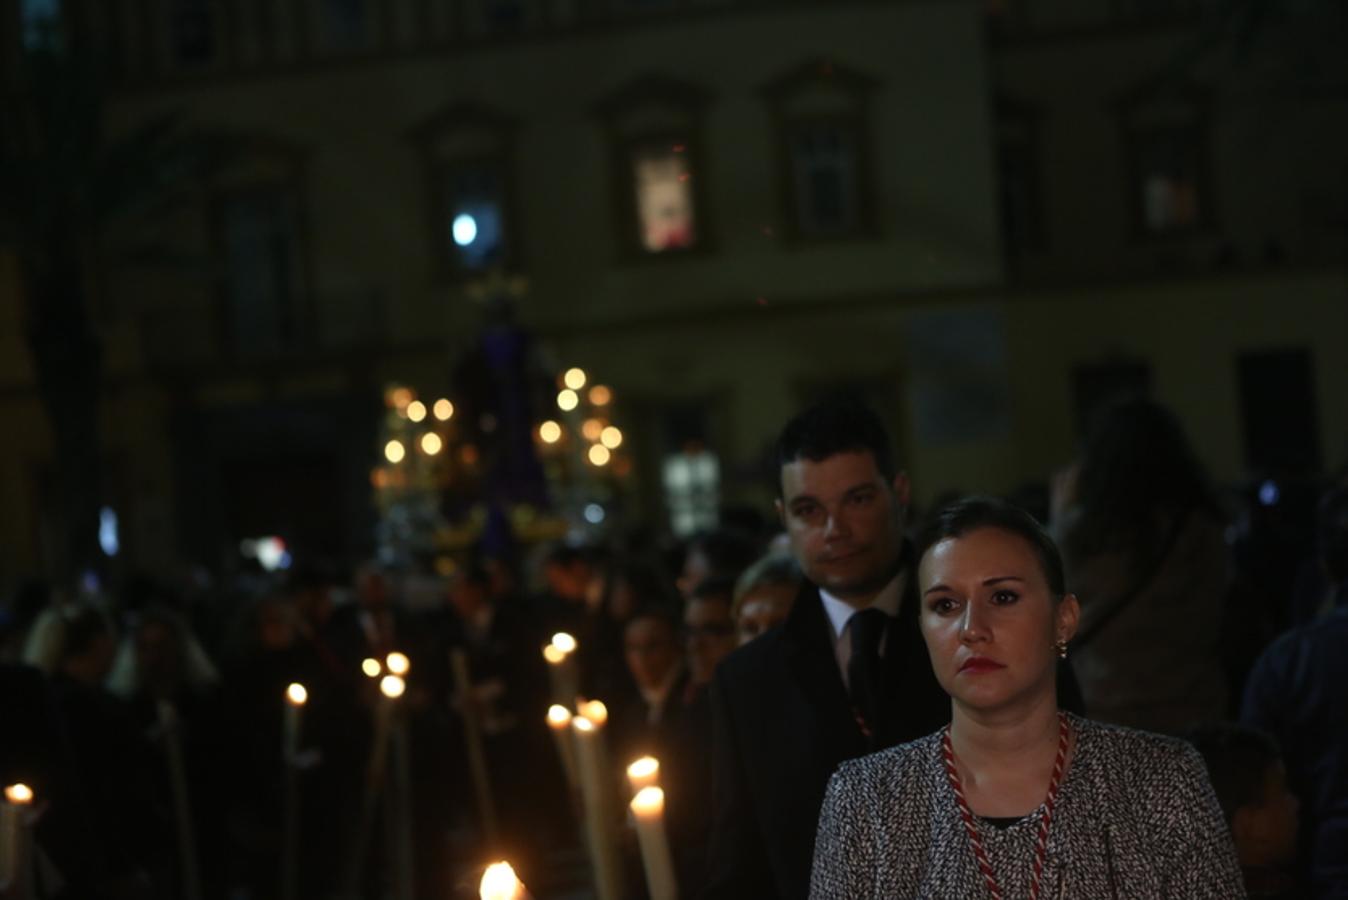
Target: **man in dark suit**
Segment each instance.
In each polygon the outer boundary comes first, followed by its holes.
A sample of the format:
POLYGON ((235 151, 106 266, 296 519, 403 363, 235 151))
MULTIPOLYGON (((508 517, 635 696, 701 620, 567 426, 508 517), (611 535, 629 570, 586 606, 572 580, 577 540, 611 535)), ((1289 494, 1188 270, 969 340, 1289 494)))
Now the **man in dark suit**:
POLYGON ((885 430, 873 412, 851 402, 831 402, 809 409, 788 423, 778 440, 779 492, 777 507, 795 558, 808 578, 786 621, 737 650, 721 664, 713 686, 715 807, 705 897, 803 898, 807 895, 817 819, 827 781, 839 762, 931 733, 949 720, 949 701, 935 680, 918 627, 918 593, 914 583, 916 566, 903 534, 909 496, 908 477, 895 466, 885 430))

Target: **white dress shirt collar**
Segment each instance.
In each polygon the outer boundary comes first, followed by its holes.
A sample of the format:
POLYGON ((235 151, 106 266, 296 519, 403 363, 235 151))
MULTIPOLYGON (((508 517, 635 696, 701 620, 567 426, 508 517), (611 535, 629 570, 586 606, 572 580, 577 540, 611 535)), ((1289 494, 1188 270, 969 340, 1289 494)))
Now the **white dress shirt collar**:
MULTIPOLYGON (((826 613, 832 626, 834 639, 842 637, 847 624, 855 613, 859 611, 856 607, 820 588, 819 594, 826 613)), ((900 571, 881 590, 867 608, 879 609, 891 617, 897 617, 902 602, 904 589, 904 572, 900 571)))

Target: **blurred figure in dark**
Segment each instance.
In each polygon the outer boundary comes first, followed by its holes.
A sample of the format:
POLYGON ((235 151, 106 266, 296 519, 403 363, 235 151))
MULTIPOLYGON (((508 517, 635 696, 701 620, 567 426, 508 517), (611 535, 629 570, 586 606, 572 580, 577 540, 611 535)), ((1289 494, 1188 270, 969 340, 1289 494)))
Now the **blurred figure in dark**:
POLYGON ((443 634, 442 663, 451 666, 446 675, 451 705, 459 714, 449 750, 451 771, 447 804, 473 816, 480 833, 485 835, 479 809, 474 809, 472 776, 466 752, 464 714, 473 715, 482 738, 496 820, 500 828, 499 844, 487 848, 489 853, 511 859, 522 874, 534 873, 534 884, 543 883, 546 851, 550 843, 566 837, 565 824, 570 814, 563 775, 544 720, 548 705, 547 674, 522 609, 499 600, 495 594, 496 578, 480 560, 471 559, 454 573, 448 589, 449 615, 443 634), (453 654, 463 654, 471 683, 466 694, 453 679, 452 664, 453 654))
POLYGON ((738 644, 735 623, 731 614, 735 585, 732 578, 712 577, 703 580, 692 591, 684 605, 683 621, 691 686, 699 691, 710 684, 717 666, 738 644))
POLYGON ((406 623, 395 599, 391 573, 378 563, 369 562, 359 568, 355 576, 355 603, 342 605, 333 610, 323 631, 326 643, 337 656, 344 672, 357 672, 363 659, 372 658, 383 661, 392 650, 404 651, 406 623))
POLYGON ((146 842, 154 831, 144 803, 151 780, 150 756, 136 733, 125 705, 103 688, 118 645, 111 621, 101 610, 81 603, 62 610, 60 636, 54 648, 55 666, 50 678, 52 697, 67 732, 73 768, 77 774, 87 804, 88 828, 103 852, 106 863, 107 894, 119 897, 149 896, 151 862, 157 850, 146 842))
POLYGON ((543 562, 544 591, 533 599, 531 616, 536 635, 544 644, 556 632, 569 632, 581 642, 581 653, 585 652, 585 639, 590 636, 595 618, 589 606, 590 591, 594 570, 587 552, 583 548, 562 544, 550 550, 543 562))
POLYGON ((772 627, 786 620, 803 581, 800 567, 788 553, 769 553, 752 564, 736 582, 731 615, 735 624, 739 644, 745 643, 772 627))
POLYGON ((647 754, 660 758, 671 727, 683 712, 687 695, 688 673, 683 650, 678 614, 675 608, 651 604, 639 608, 627 622, 624 633, 624 659, 638 698, 631 705, 618 708, 614 714, 614 744, 621 760, 628 761, 647 754))
POLYGON ((0 710, 3 717, 3 734, 0 738, 0 785, 24 784, 33 790, 33 837, 35 857, 44 861, 35 865, 36 896, 70 900, 117 898, 112 889, 133 887, 134 883, 110 878, 109 849, 93 826, 83 788, 59 707, 39 669, 0 662, 0 710))
POLYGON ((1204 724, 1187 736, 1203 757, 1213 787, 1233 837, 1248 897, 1290 900, 1304 896, 1304 886, 1298 883, 1295 870, 1299 803, 1288 787, 1285 768, 1276 743, 1268 735, 1253 729, 1229 723, 1204 724))
POLYGON ((1348 472, 1340 475, 1335 486, 1324 492, 1316 506, 1316 554, 1304 567, 1299 576, 1293 608, 1293 624, 1306 624, 1317 620, 1348 604, 1348 580, 1331 570, 1331 560, 1343 552, 1332 546, 1348 529, 1348 472))
MULTIPOLYGON (((1242 723, 1271 733, 1281 746, 1292 790, 1301 801, 1303 827, 1301 849, 1311 880, 1311 897, 1328 898, 1348 897, 1348 606, 1338 605, 1330 614, 1310 624, 1295 628, 1278 638, 1257 661, 1247 683, 1241 715, 1242 723)), ((1325 500, 1320 543, 1322 560, 1332 584, 1348 584, 1348 499, 1337 493, 1325 500)))
MULTIPOLYGON (((286 689, 292 682, 305 686, 309 698, 303 713, 301 751, 325 744, 332 731, 331 718, 336 694, 330 672, 309 642, 300 639, 300 618, 290 595, 276 592, 265 595, 244 612, 236 626, 222 681, 220 710, 231 764, 215 776, 228 784, 228 821, 232 851, 230 861, 230 883, 256 897, 274 891, 281 865, 284 781, 288 761, 282 757, 286 689)), ((324 881, 325 866, 305 865, 299 880, 311 891, 324 881)), ((300 784, 306 805, 317 799, 310 789, 315 773, 303 771, 300 784)), ((314 847, 309 846, 306 856, 312 864, 314 847)), ((309 821, 324 821, 315 815, 309 821)))
POLYGON ((23 655, 24 647, 34 623, 44 611, 58 606, 58 599, 52 587, 44 581, 30 580, 24 582, 12 593, 4 607, 0 609, 0 661, 18 661, 23 655))
POLYGON ((227 807, 227 782, 219 776, 230 765, 217 692, 219 673, 181 616, 165 607, 142 608, 128 628, 107 681, 110 690, 129 704, 131 720, 150 756, 151 781, 149 795, 142 800, 153 819, 155 832, 149 837, 157 850, 152 878, 172 897, 183 894, 185 873, 177 840, 180 832, 172 774, 172 749, 176 742, 186 775, 187 804, 200 879, 208 896, 223 886, 228 847, 225 817, 219 812, 227 807))
POLYGON ((1176 735, 1201 722, 1225 718, 1227 707, 1227 681, 1221 655, 1221 626, 1229 585, 1230 561, 1224 541, 1224 518, 1203 470, 1177 420, 1166 409, 1148 400, 1127 400, 1107 408, 1090 431, 1079 461, 1054 481, 1054 526, 1063 549, 1068 581, 1081 602, 1081 622, 1071 658, 1089 714, 1097 720, 1176 735))
POLYGON ((735 579, 762 553, 762 545, 752 534, 729 528, 722 528, 697 534, 689 541, 685 554, 682 569, 676 583, 681 594, 687 598, 701 581, 710 578, 735 579))

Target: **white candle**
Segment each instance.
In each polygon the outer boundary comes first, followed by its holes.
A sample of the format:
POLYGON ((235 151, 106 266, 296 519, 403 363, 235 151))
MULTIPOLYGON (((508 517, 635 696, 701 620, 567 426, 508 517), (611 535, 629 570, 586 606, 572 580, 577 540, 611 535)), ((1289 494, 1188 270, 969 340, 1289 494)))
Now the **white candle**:
POLYGON ((605 704, 598 700, 581 700, 577 705, 577 712, 589 720, 598 727, 604 726, 607 722, 608 712, 605 704))
POLYGON ((380 689, 382 697, 377 704, 375 712, 375 730, 369 770, 369 788, 372 797, 377 795, 384 776, 389 742, 396 701, 405 692, 405 683, 400 676, 389 674, 380 679, 380 689))
POLYGON ((25 817, 33 802, 33 792, 26 784, 19 783, 4 787, 4 798, 0 805, 0 895, 21 897, 26 895, 28 876, 28 838, 25 817))
POLYGON ((487 866, 480 883, 479 890, 480 900, 528 900, 529 895, 510 864, 504 860, 487 866))
POLYGON ((298 754, 301 736, 301 718, 302 710, 307 701, 307 690, 302 684, 293 683, 288 686, 286 693, 286 703, 283 726, 283 759, 287 765, 293 765, 298 754))
POLYGON ((485 835, 489 844, 495 844, 497 839, 497 819, 477 706, 473 701, 473 687, 467 654, 463 649, 451 650, 451 663, 457 692, 461 699, 460 710, 463 719, 465 743, 475 796, 485 835))
POLYGON ((659 761, 651 756, 646 756, 632 762, 627 768, 626 772, 630 788, 633 795, 638 794, 643 788, 651 786, 659 786, 659 761))
POLYGON ((156 703, 170 777, 178 835, 179 853, 182 870, 184 897, 188 900, 200 900, 202 893, 198 868, 194 831, 185 765, 180 740, 178 714, 170 701, 161 699, 156 703))
POLYGON ((543 655, 547 663, 554 702, 567 706, 575 702, 579 687, 578 674, 575 655, 578 645, 574 637, 564 632, 560 632, 552 636, 552 641, 543 648, 543 655))
POLYGON ((575 716, 571 723, 575 740, 577 765, 585 814, 586 834, 590 852, 596 891, 599 900, 619 900, 623 894, 620 862, 617 851, 614 812, 608 803, 609 795, 606 785, 608 774, 603 764, 599 727, 584 716, 575 716))
POLYGON ((565 776, 571 791, 578 790, 578 779, 574 746, 571 734, 571 726, 572 714, 563 706, 555 704, 548 709, 547 722, 552 733, 565 776))
POLYGON ((668 842, 663 819, 664 794, 660 787, 648 786, 640 790, 629 804, 633 814, 649 893, 651 900, 677 900, 677 886, 672 856, 668 842))

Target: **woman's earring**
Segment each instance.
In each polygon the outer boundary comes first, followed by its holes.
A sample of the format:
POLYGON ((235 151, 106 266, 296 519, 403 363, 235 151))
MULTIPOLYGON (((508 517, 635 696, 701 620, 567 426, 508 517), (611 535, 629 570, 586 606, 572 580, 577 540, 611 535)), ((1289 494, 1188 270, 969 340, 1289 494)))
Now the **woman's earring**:
POLYGON ((1060 659, 1067 659, 1067 640, 1060 638, 1053 644, 1059 658, 1060 659))

